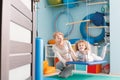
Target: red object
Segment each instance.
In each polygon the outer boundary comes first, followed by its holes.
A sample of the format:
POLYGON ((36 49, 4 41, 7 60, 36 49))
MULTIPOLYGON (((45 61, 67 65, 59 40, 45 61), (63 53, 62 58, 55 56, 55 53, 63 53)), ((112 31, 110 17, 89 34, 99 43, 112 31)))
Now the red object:
POLYGON ((59 63, 59 59, 56 57, 54 60, 54 64, 55 66, 58 61, 59 63))
POLYGON ((96 64, 98 65, 88 65, 87 68, 87 73, 100 73, 102 70, 102 65, 100 64, 96 64))
POLYGON ((107 65, 103 66, 103 72, 109 74, 110 70, 110 64, 105 64, 107 65))

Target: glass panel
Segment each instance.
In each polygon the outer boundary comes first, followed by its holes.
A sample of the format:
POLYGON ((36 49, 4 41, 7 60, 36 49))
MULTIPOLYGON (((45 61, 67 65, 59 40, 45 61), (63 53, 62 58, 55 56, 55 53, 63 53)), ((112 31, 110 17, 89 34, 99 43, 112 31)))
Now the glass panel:
POLYGON ((30 77, 30 71, 31 73, 30 69, 31 71, 31 65, 29 64, 24 66, 23 66, 9 71, 9 80, 25 80, 30 77))
POLYGON ((31 12, 31 0, 21 0, 26 6, 31 12))
POLYGON ((31 43, 31 32, 28 30, 12 22, 10 22, 10 40, 18 41, 22 42, 31 43))

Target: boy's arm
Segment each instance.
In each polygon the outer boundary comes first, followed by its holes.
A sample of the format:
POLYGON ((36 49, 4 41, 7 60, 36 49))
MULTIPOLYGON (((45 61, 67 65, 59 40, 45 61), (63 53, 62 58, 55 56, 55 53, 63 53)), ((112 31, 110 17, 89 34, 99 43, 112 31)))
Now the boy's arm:
POLYGON ((55 48, 56 47, 52 47, 54 53, 55 53, 59 60, 65 64, 66 64, 66 61, 55 48))

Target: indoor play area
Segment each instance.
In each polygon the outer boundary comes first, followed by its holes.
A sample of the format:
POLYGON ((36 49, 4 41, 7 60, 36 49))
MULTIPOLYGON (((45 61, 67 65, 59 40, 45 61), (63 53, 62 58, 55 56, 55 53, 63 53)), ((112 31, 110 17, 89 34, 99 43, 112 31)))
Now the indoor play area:
MULTIPOLYGON (((35 69, 38 69, 38 65, 39 65, 39 68, 43 65, 43 73, 41 73, 44 79, 67 80, 75 80, 75 78, 79 80, 85 80, 89 79, 93 80, 94 79, 101 80, 102 78, 108 80, 106 79, 110 80, 108 76, 110 71, 110 30, 109 11, 109 0, 44 0, 46 1, 41 1, 35 5, 37 5, 37 28, 38 36, 42 38, 44 41, 44 45, 43 50, 44 50, 42 55, 43 60, 43 64, 39 64, 37 64, 37 68, 35 69), (100 61, 85 62, 77 61, 67 62, 68 66, 69 64, 73 64, 74 66, 73 75, 70 76, 66 78, 63 78, 59 77, 59 75, 60 71, 56 69, 56 65, 59 60, 54 52, 52 48, 55 43, 56 43, 52 35, 55 31, 62 32, 64 35, 65 39, 69 41, 72 45, 73 50, 75 47, 75 43, 80 40, 84 40, 88 41, 91 45, 92 49, 92 52, 96 54, 97 55, 101 55, 103 51, 104 52, 107 54, 104 60, 100 61), (104 45, 105 47, 107 44, 107 50, 104 49, 104 45), (44 16, 44 19, 39 18, 42 16, 44 16), (39 8, 43 8, 42 10, 39 8), (47 23, 46 25, 46 21, 47 19, 47 23), (43 2, 44 4, 41 3, 43 2), (44 24, 44 28, 43 26, 44 24)), ((38 77, 40 77, 41 76, 37 76, 37 78, 39 80, 38 77)), ((37 71, 36 75, 38 73, 37 71)), ((36 60, 39 61, 41 60, 36 60)))
POLYGON ((119 40, 120 42, 119 36, 120 32, 118 28, 120 24, 119 20, 120 12, 117 10, 119 6, 119 0, 10 0, 1 0, 0 5, 1 3, 1 22, 0 20, 1 26, 1 31, 0 36, 1 34, 0 47, 1 45, 0 54, 0 80, 120 80, 120 71, 119 66, 120 68, 119 62, 120 58, 119 49, 120 51, 119 44, 119 40))

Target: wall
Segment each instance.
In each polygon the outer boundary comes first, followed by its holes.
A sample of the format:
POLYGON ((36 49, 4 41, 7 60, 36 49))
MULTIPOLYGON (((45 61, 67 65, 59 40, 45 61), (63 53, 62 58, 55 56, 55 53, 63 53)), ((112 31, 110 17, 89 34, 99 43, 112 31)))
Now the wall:
MULTIPOLYGON (((101 12, 101 6, 103 5, 98 5, 86 6, 86 3, 84 2, 79 2, 81 3, 77 3, 79 4, 75 6, 77 7, 70 8, 66 8, 65 6, 61 8, 54 8, 54 12, 53 21, 56 21, 54 20, 59 13, 63 11, 65 11, 69 13, 70 13, 73 18, 73 20, 74 22, 82 20, 84 17, 92 13, 94 13, 98 11, 99 12, 101 12)), ((57 25, 58 30, 64 33, 65 34, 66 33, 68 28, 67 27, 69 26, 66 26, 66 23, 70 23, 69 22, 68 18, 65 22, 65 20, 67 16, 63 17, 62 14, 58 19, 57 21, 61 21, 62 22, 58 22, 57 25)), ((65 38, 71 39, 78 38, 82 39, 82 37, 80 31, 80 24, 82 23, 77 23, 79 24, 74 24, 74 27, 70 35, 67 37, 65 38)), ((89 30, 91 34, 96 36, 100 34, 101 30, 102 29, 97 29, 95 30, 94 28, 94 33, 92 32, 93 30, 92 28, 91 30, 89 30)))
POLYGON ((120 20, 119 22, 120 16, 120 12, 118 8, 120 6, 119 2, 120 4, 120 0, 117 0, 113 1, 115 0, 110 0, 110 23, 111 29, 110 27, 111 34, 111 38, 110 36, 111 40, 110 38, 111 42, 111 46, 110 49, 111 51, 110 56, 111 54, 110 59, 110 70, 111 68, 110 73, 113 74, 120 74, 120 67, 119 63, 120 57, 120 45, 119 47, 120 39, 120 35, 119 37, 120 31, 120 27, 119 29, 120 25, 120 20))
POLYGON ((47 7, 46 2, 46 0, 39 0, 41 1, 37 4, 37 9, 36 7, 37 10, 36 20, 37 19, 36 25, 37 23, 36 27, 37 25, 38 35, 39 37, 43 38, 45 45, 49 39, 52 39, 53 30, 52 21, 53 10, 51 8, 47 7))
MULTIPOLYGON (((100 4, 102 5, 98 5, 86 6, 86 3, 84 2, 79 3, 76 7, 72 8, 69 9, 62 5, 61 7, 53 7, 49 5, 49 7, 46 1, 48 0, 41 0, 39 4, 38 2, 38 8, 40 8, 36 10, 38 10, 37 13, 37 19, 38 23, 37 21, 38 33, 39 31, 38 36, 42 38, 43 38, 43 39, 45 43, 46 44, 49 39, 52 39, 52 36, 53 32, 57 31, 55 30, 55 26, 53 25, 57 25, 58 31, 60 31, 64 33, 66 33, 66 32, 68 29, 66 25, 67 22, 68 24, 68 20, 66 15, 60 15, 62 16, 58 17, 57 24, 55 24, 56 18, 60 12, 65 11, 69 12, 72 16, 74 21, 79 21, 81 20, 86 16, 91 13, 95 13, 96 11, 101 12, 101 7, 104 5, 100 4)), ((80 22, 79 24, 75 24, 71 34, 65 38, 73 39, 74 38, 82 38, 80 32, 80 22)), ((94 30, 94 33, 93 30, 94 29, 88 30, 91 31, 90 33, 95 36, 99 35, 101 33, 101 29, 98 29, 94 30)))

